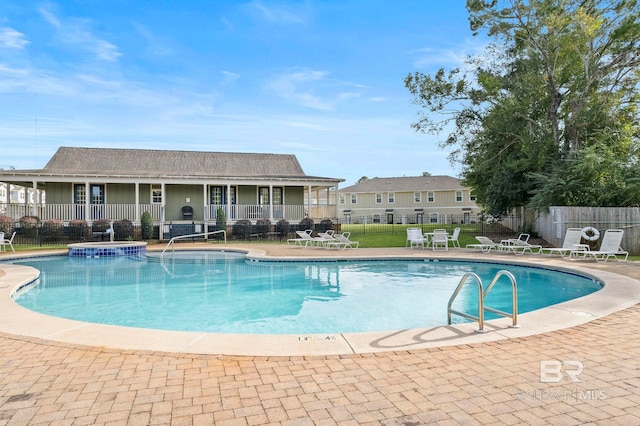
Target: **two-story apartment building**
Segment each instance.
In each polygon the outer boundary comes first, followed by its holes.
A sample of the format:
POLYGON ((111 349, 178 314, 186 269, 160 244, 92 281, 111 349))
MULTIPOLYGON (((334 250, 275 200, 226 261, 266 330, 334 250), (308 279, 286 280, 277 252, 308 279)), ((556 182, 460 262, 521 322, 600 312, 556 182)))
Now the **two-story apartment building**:
POLYGON ((462 186, 459 179, 448 176, 421 176, 417 177, 397 177, 368 179, 358 184, 343 188, 338 191, 338 215, 341 221, 348 223, 467 223, 471 222, 480 210, 470 189, 462 186))

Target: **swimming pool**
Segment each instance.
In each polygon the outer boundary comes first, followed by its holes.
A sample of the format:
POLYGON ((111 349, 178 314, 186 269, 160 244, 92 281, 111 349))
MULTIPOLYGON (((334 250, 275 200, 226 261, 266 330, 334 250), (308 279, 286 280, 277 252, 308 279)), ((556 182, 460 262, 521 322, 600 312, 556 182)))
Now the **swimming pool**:
MULTIPOLYGON (((38 281, 16 295, 16 303, 35 311, 60 317, 95 323, 168 330, 252 334, 339 333, 410 329, 447 324, 447 301, 465 272, 476 272, 486 285, 499 269, 509 269, 518 281, 519 313, 526 312, 585 295, 601 289, 601 285, 592 279, 574 274, 541 268, 466 261, 392 260, 302 262, 272 261, 249 261, 242 252, 181 252, 165 257, 78 259, 62 256, 18 260, 11 263, 34 266, 42 271, 38 281)), ((510 282, 497 283, 487 299, 487 305, 510 313, 511 293, 510 282)), ((456 301, 454 308, 472 313, 477 309, 476 286, 466 286, 456 301)), ((464 318, 454 317, 454 322, 465 322, 464 318)))

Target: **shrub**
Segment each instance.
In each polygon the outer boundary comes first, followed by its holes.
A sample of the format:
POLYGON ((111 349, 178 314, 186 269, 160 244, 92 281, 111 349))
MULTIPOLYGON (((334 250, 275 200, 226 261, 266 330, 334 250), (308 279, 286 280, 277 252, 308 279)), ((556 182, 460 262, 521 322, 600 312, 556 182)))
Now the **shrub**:
POLYGON ((39 217, 33 216, 24 216, 20 218, 20 225, 22 232, 23 237, 29 237, 33 238, 38 236, 38 229, 40 221, 39 217))
POLYGON ((92 232, 104 232, 111 227, 111 223, 109 220, 105 219, 101 219, 93 221, 92 226, 92 232))
POLYGON ((80 220, 76 219, 70 221, 68 226, 69 230, 69 235, 70 239, 74 240, 79 241, 83 240, 88 235, 89 229, 87 222, 84 220, 80 220))
POLYGON ((120 241, 124 241, 133 239, 134 233, 134 227, 131 221, 127 219, 123 219, 119 220, 113 222, 114 235, 114 239, 120 241))
MULTIPOLYGON (((227 223, 225 210, 221 207, 219 207, 216 212, 216 221, 215 230, 218 231, 224 230, 225 232, 227 229, 227 223)), ((215 234, 219 240, 220 239, 223 238, 223 233, 218 233, 220 234, 215 234)))
POLYGON ((0 215, 0 232, 4 232, 6 236, 12 234, 14 227, 14 221, 13 219, 9 217, 4 215, 0 215))
POLYGON ((321 232, 325 232, 329 230, 334 229, 332 220, 328 219, 325 219, 320 222, 320 224, 316 226, 316 231, 321 232))
POLYGON ((146 210, 141 216, 141 223, 142 239, 147 240, 151 239, 153 235, 153 219, 151 214, 146 210))
POLYGON ((314 228, 314 223, 313 219, 306 217, 299 222, 299 229, 301 230, 305 230, 309 229, 313 230, 314 228))
POLYGON ((242 239, 249 240, 251 232, 251 226, 252 226, 250 221, 245 219, 246 220, 239 220, 234 223, 232 230, 233 235, 238 239, 242 239))
POLYGON ((260 235, 264 238, 268 238, 268 234, 271 230, 271 223, 269 219, 258 219, 256 223, 256 233, 260 235))
POLYGON ((276 233, 277 231, 280 238, 280 239, 287 238, 290 231, 290 224, 287 220, 283 219, 282 219, 277 222, 276 227, 276 233))
POLYGON ((60 241, 63 235, 64 228, 63 221, 56 219, 50 219, 44 221, 42 225, 42 236, 45 241, 53 242, 60 241))

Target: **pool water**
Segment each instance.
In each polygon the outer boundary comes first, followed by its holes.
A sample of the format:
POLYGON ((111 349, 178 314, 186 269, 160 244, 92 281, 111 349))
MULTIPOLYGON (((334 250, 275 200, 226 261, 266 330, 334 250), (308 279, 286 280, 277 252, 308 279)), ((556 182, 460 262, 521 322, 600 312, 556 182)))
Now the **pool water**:
MULTIPOLYGON (((486 286, 499 270, 507 269, 515 275, 518 284, 519 314, 585 295, 600 289, 601 285, 593 280, 573 274, 540 268, 460 261, 391 260, 304 262, 249 261, 241 252, 180 252, 163 257, 74 258, 63 256, 17 260, 11 263, 34 266, 42 272, 39 280, 16 295, 16 302, 31 310, 55 316, 89 322, 157 329, 229 333, 271 334, 324 333, 382 331, 436 326, 447 324, 447 302, 464 274, 470 271, 478 274, 486 286)), ((511 282, 503 276, 487 297, 485 305, 511 313, 511 282)), ((466 285, 455 301, 454 309, 477 315, 477 290, 475 285, 466 285)), ((464 318, 453 316, 454 322, 466 322, 464 318)), ((487 312, 485 319, 495 318, 487 312)))

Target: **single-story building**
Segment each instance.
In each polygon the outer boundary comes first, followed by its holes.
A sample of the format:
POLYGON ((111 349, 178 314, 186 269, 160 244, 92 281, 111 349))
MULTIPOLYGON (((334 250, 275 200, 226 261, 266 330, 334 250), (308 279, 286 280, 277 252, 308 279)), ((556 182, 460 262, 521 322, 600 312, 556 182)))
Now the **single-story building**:
POLYGON ((431 176, 375 178, 365 180, 355 185, 339 189, 338 194, 338 216, 343 223, 413 223, 417 224, 430 223, 469 223, 475 220, 475 216, 480 213, 480 209, 471 190, 462 186, 461 181, 453 176, 431 176))
POLYGON ((64 222, 79 219, 91 222, 99 219, 116 220, 126 219, 139 224, 142 212, 149 212, 157 224, 188 222, 207 223, 214 221, 219 207, 224 211, 228 225, 240 219, 252 220, 268 219, 275 223, 282 218, 295 223, 306 217, 319 221, 338 217, 334 198, 327 195, 344 179, 307 176, 294 155, 276 154, 208 152, 168 150, 91 148, 60 147, 42 170, 0 170, 0 181, 42 191, 46 194, 46 202, 7 203, 5 214, 16 219, 25 216, 37 216, 41 220, 58 219, 64 222), (327 200, 323 205, 311 200, 327 200))

